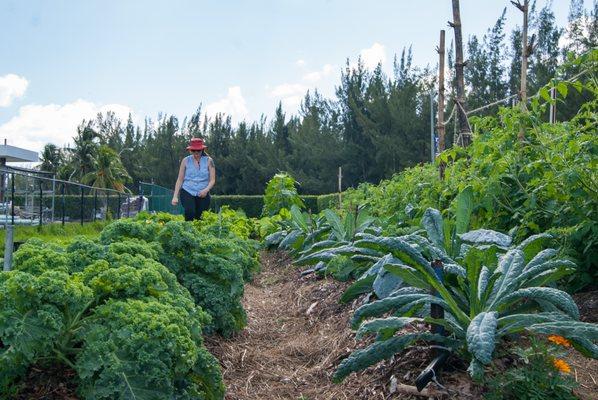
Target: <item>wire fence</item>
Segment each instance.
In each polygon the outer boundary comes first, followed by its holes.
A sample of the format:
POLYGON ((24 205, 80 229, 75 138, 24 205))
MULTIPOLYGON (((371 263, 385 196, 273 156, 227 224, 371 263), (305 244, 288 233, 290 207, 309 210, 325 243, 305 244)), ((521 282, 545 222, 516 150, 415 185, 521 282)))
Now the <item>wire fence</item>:
POLYGON ((125 217, 132 217, 142 210, 147 209, 147 199, 143 197, 110 189, 99 188, 74 182, 57 179, 51 174, 35 170, 3 166, 0 170, 0 228, 9 225, 34 225, 41 226, 45 224, 75 222, 84 223, 98 220, 117 219, 125 217))

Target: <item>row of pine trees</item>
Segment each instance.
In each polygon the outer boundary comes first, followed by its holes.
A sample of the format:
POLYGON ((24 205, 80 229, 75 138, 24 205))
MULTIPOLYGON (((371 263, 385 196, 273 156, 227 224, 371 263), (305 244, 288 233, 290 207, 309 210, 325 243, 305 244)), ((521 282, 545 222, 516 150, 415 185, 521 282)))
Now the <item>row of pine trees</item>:
MULTIPOLYGON (((371 72, 360 62, 354 68, 347 62, 333 99, 324 98, 316 91, 306 93, 297 115, 287 115, 280 104, 271 120, 264 116, 255 122, 242 122, 234 126, 227 115, 205 116, 200 106, 194 114, 181 120, 172 115, 160 115, 156 121, 146 119, 143 126, 136 126, 130 118, 122 122, 112 113, 100 114, 94 121, 83 121, 76 131, 72 148, 60 149, 50 143, 44 148, 42 169, 56 173, 59 178, 89 183, 99 187, 121 188, 123 183, 135 193, 141 181, 172 187, 188 141, 192 137, 205 137, 217 169, 217 184, 213 192, 227 194, 262 194, 266 182, 278 171, 289 171, 300 183, 300 192, 316 194, 337 191, 338 168, 343 167, 343 189, 364 182, 378 182, 405 168, 430 160, 430 97, 437 79, 436 67, 420 68, 412 64, 412 49, 408 48, 395 58, 392 74, 388 76, 380 65, 371 72)), ((472 36, 468 39, 465 73, 468 109, 473 109, 517 93, 519 89, 521 49, 521 30, 505 31, 505 11, 483 37, 472 36)), ((571 0, 568 27, 557 27, 550 3, 539 10, 532 4, 530 23, 534 47, 528 70, 529 93, 534 93, 557 74, 568 53, 580 54, 598 45, 598 1, 594 0, 591 11, 584 9, 583 0, 571 0)), ((567 103, 558 105, 558 119, 569 119, 585 99, 583 94, 567 97, 567 103)), ((451 97, 453 76, 449 67, 447 114, 452 109, 451 97)), ((452 130, 450 125, 447 129, 447 146, 452 144, 452 130)), ((497 106, 483 110, 482 114, 495 114, 497 106)), ((454 64, 452 45, 449 51, 449 66, 454 64)))

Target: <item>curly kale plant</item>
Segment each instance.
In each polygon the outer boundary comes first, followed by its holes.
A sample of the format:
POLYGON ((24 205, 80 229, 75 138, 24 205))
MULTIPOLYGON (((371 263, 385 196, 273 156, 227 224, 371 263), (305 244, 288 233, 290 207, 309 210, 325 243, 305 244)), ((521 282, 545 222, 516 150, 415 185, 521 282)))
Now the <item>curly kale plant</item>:
POLYGON ((205 328, 207 332, 215 331, 227 336, 243 328, 246 323, 246 315, 241 303, 244 283, 242 267, 235 262, 242 256, 229 253, 230 248, 223 244, 222 240, 209 235, 200 234, 189 224, 181 222, 168 222, 157 237, 164 250, 162 262, 175 272, 181 284, 189 290, 195 301, 199 305, 213 317, 213 323, 205 328))
POLYGON ((511 246, 510 237, 494 231, 478 230, 459 235, 461 243, 458 255, 452 259, 445 248, 443 221, 438 210, 428 209, 423 219, 428 238, 415 234, 399 237, 379 237, 365 234, 354 246, 389 254, 380 262, 380 266, 403 281, 403 285, 384 298, 365 305, 356 310, 352 322, 358 337, 373 333, 377 334, 375 342, 363 349, 356 351, 341 363, 333 378, 338 382, 350 373, 367 367, 402 351, 413 343, 421 341, 444 346, 470 362, 469 371, 474 378, 481 378, 485 365, 491 363, 496 345, 506 335, 523 332, 560 335, 567 338, 583 355, 598 358, 598 325, 579 322, 579 311, 570 294, 547 285, 575 271, 575 263, 559 258, 557 250, 543 248, 543 244, 550 239, 549 235, 541 234, 530 237, 517 246, 511 246), (409 330, 402 334, 396 334, 414 323, 437 323, 446 329, 447 336, 436 335, 409 330), (426 307, 434 303, 444 309, 445 319, 431 319, 426 307), (444 280, 438 279, 439 274, 444 276, 444 280), (435 269, 432 264, 441 268, 435 269))
POLYGON ((78 373, 80 395, 85 399, 223 399, 224 391, 217 360, 204 349, 201 336, 203 326, 211 322, 210 316, 196 306, 187 290, 179 284, 174 274, 156 260, 162 249, 158 243, 149 244, 122 236, 118 242, 103 246, 83 238, 77 239, 66 249, 31 240, 15 253, 15 271, 0 273, 0 394, 4 394, 34 363, 49 368, 56 363, 66 364, 78 373))
POLYGON ((190 291, 196 303, 212 316, 212 323, 205 327, 206 333, 217 332, 227 336, 243 328, 246 323, 246 315, 241 304, 244 280, 250 280, 253 274, 258 271, 257 246, 254 242, 234 236, 226 238, 217 237, 207 233, 201 233, 191 224, 175 220, 162 224, 149 219, 137 221, 117 221, 116 226, 109 225, 101 235, 102 243, 114 245, 124 239, 137 239, 158 244, 155 248, 160 262, 175 273, 180 283, 190 291))

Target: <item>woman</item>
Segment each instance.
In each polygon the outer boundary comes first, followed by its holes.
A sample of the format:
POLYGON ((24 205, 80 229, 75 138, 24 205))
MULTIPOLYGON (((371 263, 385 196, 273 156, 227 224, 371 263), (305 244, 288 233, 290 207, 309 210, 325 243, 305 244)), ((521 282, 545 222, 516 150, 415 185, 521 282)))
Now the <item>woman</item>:
POLYGON ((192 138, 187 149, 192 154, 182 159, 171 204, 175 206, 179 203, 179 192, 180 194, 180 201, 184 209, 184 213, 185 221, 190 221, 196 219, 200 219, 203 212, 209 208, 210 202, 210 191, 215 183, 215 169, 213 159, 204 151, 207 147, 201 138, 192 138))

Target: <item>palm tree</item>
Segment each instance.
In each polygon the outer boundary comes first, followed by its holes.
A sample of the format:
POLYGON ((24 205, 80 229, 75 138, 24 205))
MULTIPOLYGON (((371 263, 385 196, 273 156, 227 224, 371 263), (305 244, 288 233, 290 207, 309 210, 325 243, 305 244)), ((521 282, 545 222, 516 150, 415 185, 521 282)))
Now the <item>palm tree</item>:
POLYGON ((123 192, 131 192, 125 187, 125 183, 131 181, 131 178, 123 165, 119 155, 116 151, 105 145, 101 145, 98 149, 95 155, 91 156, 92 166, 92 171, 85 174, 82 179, 82 183, 90 184, 94 187, 104 189, 114 189, 123 192))
POLYGON ((44 146, 41 157, 42 163, 39 168, 43 171, 51 172, 56 174, 59 168, 63 163, 63 156, 61 150, 54 144, 49 143, 44 146))
POLYGON ((69 149, 71 162, 73 168, 73 172, 70 178, 77 173, 80 179, 87 174, 94 170, 94 159, 97 155, 98 145, 96 140, 98 139, 98 134, 91 128, 91 124, 84 121, 77 129, 77 134, 73 139, 75 148, 69 149))

